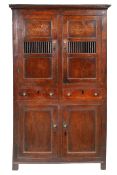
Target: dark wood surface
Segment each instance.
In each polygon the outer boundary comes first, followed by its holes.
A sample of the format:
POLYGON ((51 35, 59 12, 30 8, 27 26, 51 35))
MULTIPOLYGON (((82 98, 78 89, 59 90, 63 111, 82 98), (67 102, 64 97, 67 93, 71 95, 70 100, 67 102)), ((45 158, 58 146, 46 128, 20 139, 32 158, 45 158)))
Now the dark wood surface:
POLYGON ((58 4, 59 5, 55 4, 57 5, 51 4, 53 5, 45 4, 10 4, 9 7, 13 9, 26 9, 30 8, 31 10, 32 8, 36 9, 34 8, 43 9, 45 8, 50 9, 55 8, 53 9, 60 8, 67 8, 74 9, 72 8, 77 9, 107 9, 112 5, 106 4, 78 4, 80 5, 76 4, 69 4, 71 5, 61 4, 62 5, 58 4))
POLYGON ((106 9, 111 5, 9 5, 13 10, 13 48, 14 80, 14 113, 13 166, 13 170, 17 170, 20 163, 55 163, 78 162, 96 162, 101 163, 101 169, 106 169, 106 127, 107 123, 106 104, 107 96, 106 98, 107 85, 106 81, 107 77, 106 56, 106 44, 107 40, 106 35, 107 29, 106 9))

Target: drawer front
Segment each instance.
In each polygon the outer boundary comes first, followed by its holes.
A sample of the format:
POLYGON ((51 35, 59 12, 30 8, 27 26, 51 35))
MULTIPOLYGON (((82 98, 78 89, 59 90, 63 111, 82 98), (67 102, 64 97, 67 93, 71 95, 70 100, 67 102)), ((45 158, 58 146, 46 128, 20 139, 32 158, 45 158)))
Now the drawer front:
POLYGON ((77 98, 86 100, 90 99, 94 99, 92 100, 97 99, 102 99, 104 96, 104 90, 102 89, 98 89, 94 88, 90 89, 83 88, 77 89, 79 88, 67 88, 63 89, 63 95, 62 95, 64 99, 79 99, 77 98))
POLYGON ((53 99, 57 99, 58 97, 58 92, 57 88, 48 88, 50 87, 46 88, 45 87, 43 88, 38 88, 40 87, 36 88, 34 86, 34 88, 32 87, 30 88, 22 88, 18 90, 18 92, 17 99, 20 100, 32 100, 36 99, 40 100, 53 99))

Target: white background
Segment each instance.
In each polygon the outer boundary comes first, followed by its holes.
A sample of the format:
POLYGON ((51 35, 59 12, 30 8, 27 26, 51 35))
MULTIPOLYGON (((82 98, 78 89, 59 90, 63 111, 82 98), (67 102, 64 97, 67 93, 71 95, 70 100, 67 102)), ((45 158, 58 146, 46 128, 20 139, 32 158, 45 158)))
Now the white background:
POLYGON ((13 107, 12 103, 13 95, 13 82, 12 69, 13 65, 12 60, 12 15, 11 10, 8 6, 8 4, 24 4, 22 3, 29 4, 39 4, 43 3, 48 4, 55 4, 55 0, 45 0, 41 1, 37 0, 5 0, 1 2, 0 15, 0 175, 34 175, 32 174, 39 175, 37 174, 44 175, 61 175, 65 174, 70 175, 72 174, 77 175, 117 175, 117 159, 116 161, 117 154, 117 53, 116 55, 117 47, 117 16, 116 0, 78 0, 58 0, 56 4, 86 4, 93 3, 97 4, 101 3, 113 5, 108 9, 108 124, 107 147, 107 171, 100 171, 100 164, 44 164, 30 165, 32 164, 26 165, 20 165, 18 171, 12 171, 12 138, 13 118, 12 116, 13 112, 12 107, 13 107))

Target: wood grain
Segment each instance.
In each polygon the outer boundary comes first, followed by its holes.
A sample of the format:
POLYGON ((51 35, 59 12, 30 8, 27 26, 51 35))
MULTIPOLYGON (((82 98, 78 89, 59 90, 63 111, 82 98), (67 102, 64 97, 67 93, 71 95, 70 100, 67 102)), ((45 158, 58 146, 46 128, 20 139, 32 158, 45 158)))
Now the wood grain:
POLYGON ((106 81, 107 79, 106 47, 107 37, 106 33, 107 31, 107 10, 110 5, 36 5, 27 5, 9 5, 13 12, 13 61, 14 83, 14 100, 13 139, 13 170, 18 170, 19 164, 22 163, 55 163, 78 162, 97 162, 101 164, 101 169, 106 169, 106 139, 107 111, 106 97, 107 85, 106 81))

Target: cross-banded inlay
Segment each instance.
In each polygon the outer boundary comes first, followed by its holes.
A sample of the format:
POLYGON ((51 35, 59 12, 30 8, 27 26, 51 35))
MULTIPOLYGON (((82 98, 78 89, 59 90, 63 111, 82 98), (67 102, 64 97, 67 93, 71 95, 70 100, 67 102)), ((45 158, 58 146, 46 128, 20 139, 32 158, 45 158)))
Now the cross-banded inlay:
POLYGON ((87 41, 83 42, 75 41, 69 41, 68 44, 68 53, 96 53, 96 42, 94 41, 87 41))
POLYGON ((51 54, 52 52, 52 41, 25 41, 24 44, 24 53, 27 54, 36 53, 39 54, 37 53, 42 54, 51 54))

